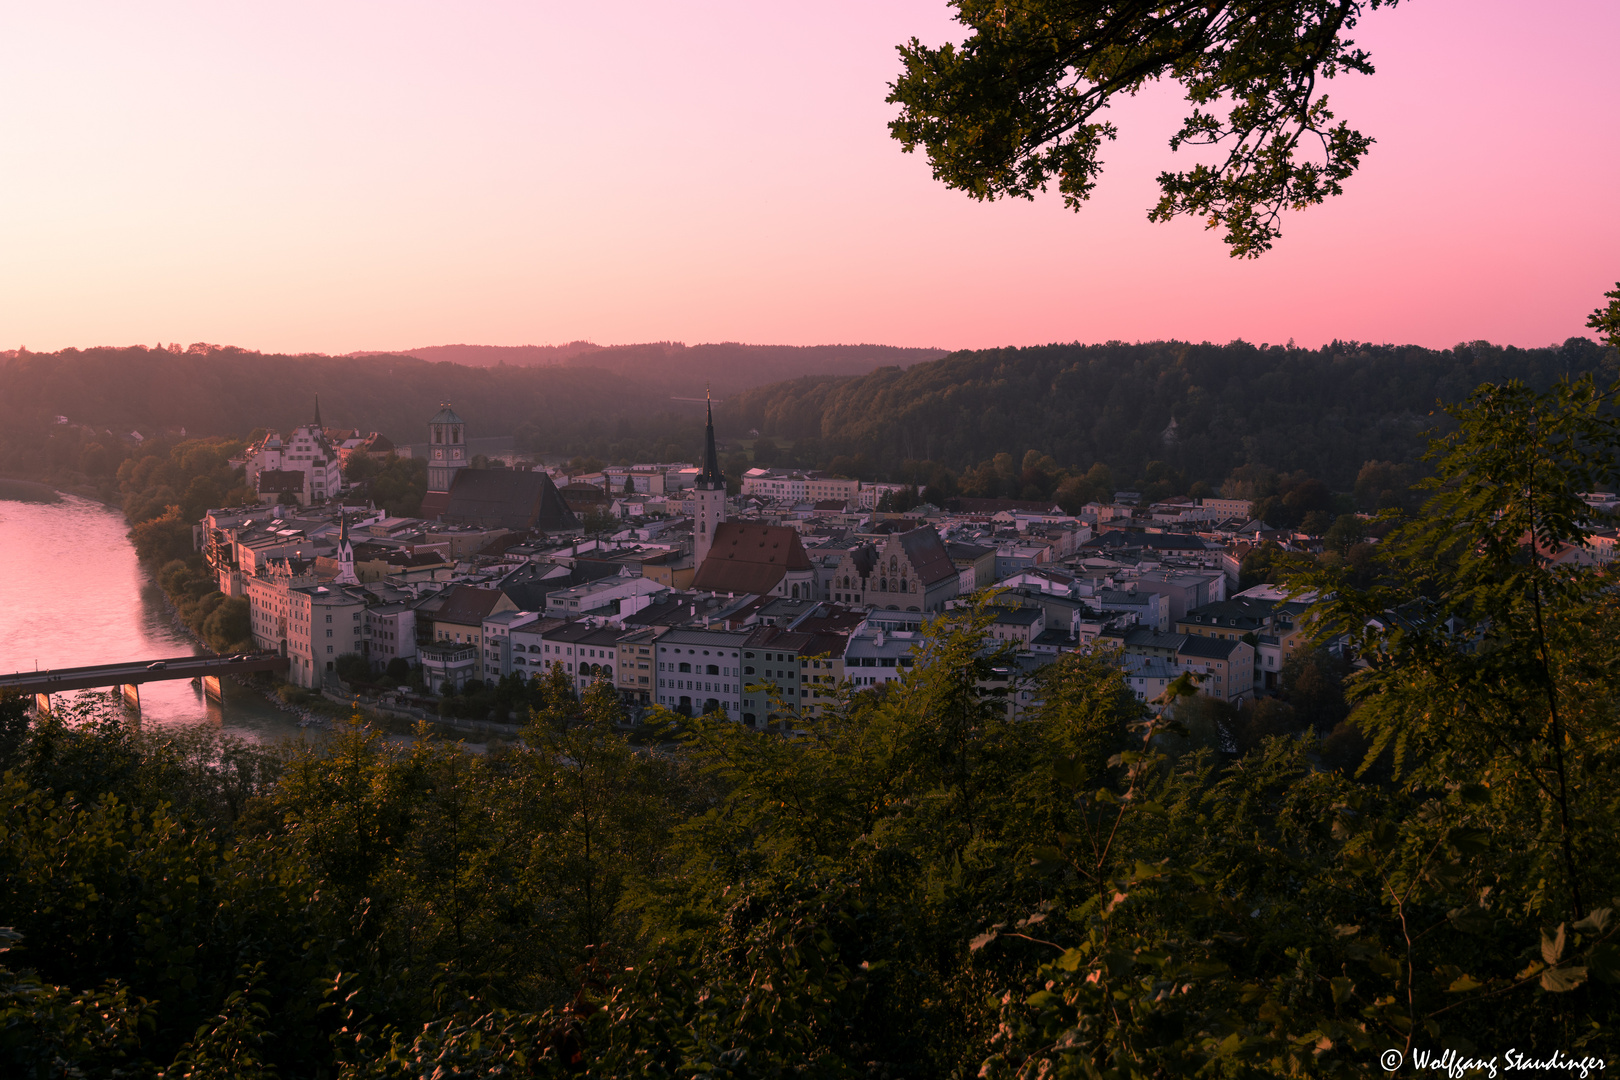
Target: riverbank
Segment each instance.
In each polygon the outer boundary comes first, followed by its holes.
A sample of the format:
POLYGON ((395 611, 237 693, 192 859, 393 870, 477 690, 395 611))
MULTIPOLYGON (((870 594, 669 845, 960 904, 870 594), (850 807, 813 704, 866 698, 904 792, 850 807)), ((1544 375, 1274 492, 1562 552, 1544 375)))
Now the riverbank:
POLYGON ((52 486, 34 481, 6 478, 0 478, 0 500, 39 504, 53 504, 61 501, 61 494, 52 486))

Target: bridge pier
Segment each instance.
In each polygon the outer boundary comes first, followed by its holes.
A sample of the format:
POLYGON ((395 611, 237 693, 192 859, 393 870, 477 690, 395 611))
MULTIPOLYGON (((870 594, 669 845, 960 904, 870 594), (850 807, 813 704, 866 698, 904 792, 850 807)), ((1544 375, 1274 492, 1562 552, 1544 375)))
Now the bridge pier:
POLYGON ((134 712, 137 718, 140 716, 141 710, 139 690, 139 684, 120 684, 114 688, 120 695, 126 708, 134 712))
POLYGON ((223 695, 220 676, 206 675, 201 678, 206 699, 211 699, 223 705, 223 695))
POLYGON ((36 693, 34 696, 36 714, 43 717, 51 715, 51 706, 50 695, 47 693, 36 693))

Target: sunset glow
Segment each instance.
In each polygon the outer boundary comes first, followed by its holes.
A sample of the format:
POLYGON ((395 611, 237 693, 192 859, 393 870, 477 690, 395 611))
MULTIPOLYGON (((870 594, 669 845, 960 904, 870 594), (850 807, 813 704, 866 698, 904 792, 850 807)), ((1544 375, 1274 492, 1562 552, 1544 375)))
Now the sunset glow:
POLYGON ((1555 4, 1418 0, 1372 14, 1356 36, 1372 52, 1378 75, 1341 79, 1330 89, 1336 113, 1379 141, 1342 198, 1287 219, 1278 249, 1256 262, 1234 261, 1197 223, 1148 224, 1156 173, 1177 160, 1164 146, 1183 105, 1164 87, 1114 111, 1121 133, 1093 203, 1076 216, 1051 196, 1029 203, 980 204, 935 184, 922 157, 903 155, 885 130, 897 42, 960 36, 940 0, 876 4, 546 4, 10 5, 0 19, 0 135, 7 150, 0 215, 0 348, 209 341, 267 350, 338 352, 460 342, 491 344, 648 341, 859 342, 957 347, 1171 337, 1318 344, 1334 338, 1447 346, 1464 339, 1539 346, 1580 333, 1587 313, 1620 272, 1616 64, 1620 6, 1592 1, 1555 4))

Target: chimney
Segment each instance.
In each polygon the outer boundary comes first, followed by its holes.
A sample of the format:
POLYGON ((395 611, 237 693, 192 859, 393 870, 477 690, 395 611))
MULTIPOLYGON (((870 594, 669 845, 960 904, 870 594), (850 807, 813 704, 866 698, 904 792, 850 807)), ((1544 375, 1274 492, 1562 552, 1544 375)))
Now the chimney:
POLYGON ((875 637, 875 645, 881 648, 884 644, 885 636, 883 631, 879 630, 875 637))

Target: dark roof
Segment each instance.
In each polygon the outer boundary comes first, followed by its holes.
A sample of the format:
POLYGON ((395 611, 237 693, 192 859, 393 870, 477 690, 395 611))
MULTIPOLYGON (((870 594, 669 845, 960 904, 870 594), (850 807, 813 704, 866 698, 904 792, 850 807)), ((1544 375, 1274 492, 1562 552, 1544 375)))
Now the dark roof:
POLYGON ((544 472, 463 468, 457 471, 441 519, 449 523, 505 528, 517 531, 562 531, 578 528, 578 520, 563 501, 550 477, 544 472))
POLYGON ((876 565, 877 555, 876 547, 869 542, 863 542, 847 552, 858 574, 864 578, 870 574, 876 565))
POLYGON ((1032 608, 1004 609, 998 612, 993 622, 1000 624, 1030 626, 1043 620, 1044 614, 1040 609, 1032 608))
POLYGON ((937 531, 931 526, 924 526, 899 535, 898 540, 913 566, 919 579, 926 588, 948 578, 953 579, 958 578, 958 572, 947 551, 937 531))
POLYGON ((955 541, 946 544, 947 553, 951 559, 971 562, 983 557, 988 554, 993 554, 995 549, 991 547, 963 542, 955 541))
POLYGON ((583 513, 595 507, 603 507, 611 502, 611 496, 598 486, 583 482, 573 482, 557 490, 563 501, 572 512, 583 513))
POLYGON ((263 493, 303 492, 305 484, 305 473, 300 471, 264 470, 258 474, 258 490, 263 493))
POLYGON ((467 585, 458 585, 440 594, 442 598, 438 605, 427 612, 432 620, 468 625, 481 625, 484 618, 490 614, 505 596, 500 590, 483 588, 467 585))
POLYGON ((1224 601, 1216 601, 1190 610, 1177 622, 1237 628, 1257 629, 1267 622, 1276 606, 1275 601, 1244 597, 1234 597, 1224 601))
POLYGON ((1111 530, 1100 533, 1081 545, 1083 549, 1098 550, 1136 548, 1145 548, 1157 550, 1206 550, 1210 546, 1199 537, 1185 534, 1159 533, 1131 530, 1111 530))
POLYGON ((448 402, 444 402, 437 413, 427 422, 431 424, 447 423, 460 424, 465 422, 453 411, 448 402))
POLYGON ((744 642, 745 648, 760 648, 791 652, 797 655, 811 655, 811 648, 829 635, 813 634, 783 630, 774 626, 766 626, 755 629, 744 642))
POLYGON ((714 592, 764 594, 776 587, 788 571, 809 571, 813 567, 794 529, 784 526, 761 525, 757 523, 728 521, 720 523, 715 529, 711 549, 695 575, 692 587, 697 590, 714 592))
POLYGON ((612 565, 580 561, 567 573, 547 578, 543 576, 555 568, 552 564, 531 563, 518 567, 501 579, 498 587, 522 610, 544 610, 547 598, 551 592, 570 588, 617 574, 618 568, 612 565))
POLYGON ((1240 639, 1228 639, 1193 635, 1189 635, 1177 651, 1182 654, 1217 659, 1226 659, 1231 653, 1244 644, 1240 639))

